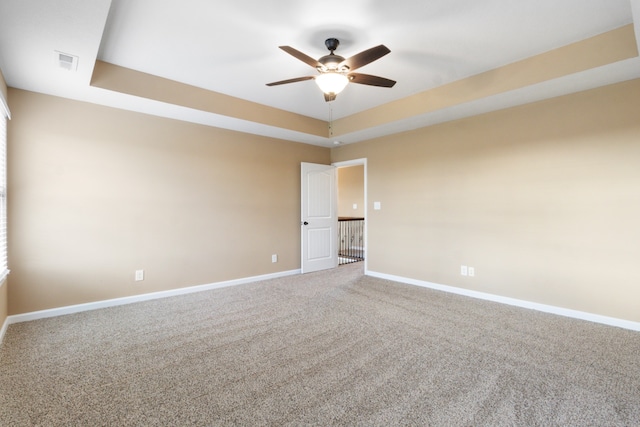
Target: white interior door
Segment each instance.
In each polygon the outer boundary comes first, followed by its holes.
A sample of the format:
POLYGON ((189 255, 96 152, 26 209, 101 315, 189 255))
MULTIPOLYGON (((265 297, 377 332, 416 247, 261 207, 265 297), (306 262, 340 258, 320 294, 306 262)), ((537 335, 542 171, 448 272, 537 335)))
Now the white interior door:
POLYGON ((301 163, 301 198, 302 202, 301 211, 301 245, 302 259, 301 264, 302 274, 337 267, 338 263, 337 234, 337 218, 336 170, 335 166, 307 163, 301 163))

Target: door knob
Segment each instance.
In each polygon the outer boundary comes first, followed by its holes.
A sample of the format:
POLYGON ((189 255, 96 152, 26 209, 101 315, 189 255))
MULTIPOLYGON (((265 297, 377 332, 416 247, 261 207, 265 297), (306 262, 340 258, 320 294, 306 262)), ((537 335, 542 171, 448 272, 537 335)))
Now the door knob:
POLYGON ((303 225, 305 225, 305 226, 309 224, 306 220, 305 222, 304 220, 303 225))

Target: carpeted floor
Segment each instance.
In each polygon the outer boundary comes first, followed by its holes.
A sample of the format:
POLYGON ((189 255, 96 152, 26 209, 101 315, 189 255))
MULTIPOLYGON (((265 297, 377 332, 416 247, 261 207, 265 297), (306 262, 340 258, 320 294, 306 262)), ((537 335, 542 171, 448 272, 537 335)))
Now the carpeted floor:
POLYGON ((25 323, 10 325, 0 350, 0 426, 118 426, 317 425, 380 426, 403 425, 455 426, 640 426, 640 333, 424 289, 363 276, 361 262, 330 271, 291 277, 25 323))

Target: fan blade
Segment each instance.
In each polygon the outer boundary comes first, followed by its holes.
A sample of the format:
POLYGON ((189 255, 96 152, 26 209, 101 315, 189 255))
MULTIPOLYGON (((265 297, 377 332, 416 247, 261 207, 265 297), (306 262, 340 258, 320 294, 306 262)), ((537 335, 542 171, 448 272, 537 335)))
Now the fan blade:
POLYGON ((354 70, 370 63, 391 52, 385 45, 380 45, 361 52, 351 57, 346 59, 339 64, 338 68, 345 65, 348 66, 350 71, 354 70))
POLYGON ((304 76, 306 77, 301 77, 290 79, 274 82, 265 84, 268 86, 272 86, 285 84, 292 83, 314 79, 314 76, 304 76))
POLYGON ((381 77, 372 75, 357 73, 349 73, 348 75, 350 82, 355 83, 374 86, 391 88, 395 85, 396 81, 381 77))
POLYGON ((327 94, 325 92, 324 97, 326 102, 329 102, 335 100, 337 95, 333 93, 327 94))
POLYGON ((314 68, 321 67, 322 65, 316 59, 312 58, 305 54, 289 46, 279 46, 279 48, 283 50, 298 59, 314 68))

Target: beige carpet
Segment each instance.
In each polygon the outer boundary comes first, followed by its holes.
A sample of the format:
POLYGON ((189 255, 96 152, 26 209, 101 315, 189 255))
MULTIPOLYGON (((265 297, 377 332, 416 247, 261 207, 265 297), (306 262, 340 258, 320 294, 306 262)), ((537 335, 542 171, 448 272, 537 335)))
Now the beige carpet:
POLYGON ((362 263, 343 266, 333 271, 297 276, 9 326, 0 354, 0 426, 99 426, 336 425, 359 426, 421 425, 438 426, 640 426, 640 333, 477 300, 362 276, 362 263))

